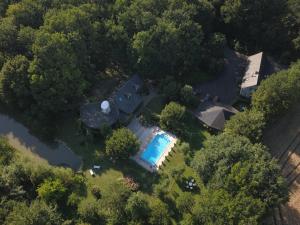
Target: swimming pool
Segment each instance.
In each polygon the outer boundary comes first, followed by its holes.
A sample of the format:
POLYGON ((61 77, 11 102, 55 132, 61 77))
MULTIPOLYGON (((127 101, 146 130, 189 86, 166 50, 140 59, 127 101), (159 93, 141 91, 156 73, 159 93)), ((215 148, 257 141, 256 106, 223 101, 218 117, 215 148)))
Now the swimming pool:
POLYGON ((171 141, 166 133, 160 133, 162 134, 157 134, 147 146, 143 153, 141 155, 141 159, 142 159, 151 165, 156 165, 158 160, 160 159, 166 148, 170 143, 171 141))

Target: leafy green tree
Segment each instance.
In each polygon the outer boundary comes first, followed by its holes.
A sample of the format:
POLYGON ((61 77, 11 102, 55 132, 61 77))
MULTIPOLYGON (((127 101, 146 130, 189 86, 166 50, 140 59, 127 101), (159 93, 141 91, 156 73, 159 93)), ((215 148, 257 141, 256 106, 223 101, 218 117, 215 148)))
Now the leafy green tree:
POLYGON ((12 19, 10 18, 1 18, 0 21, 0 50, 1 52, 5 52, 9 54, 11 54, 17 51, 17 28, 14 24, 12 19))
POLYGON ((193 90, 193 87, 189 85, 186 85, 181 88, 180 93, 181 100, 185 105, 190 106, 196 106, 197 101, 196 100, 193 90))
POLYGON ((14 4, 10 4, 6 12, 6 16, 14 18, 15 25, 19 26, 23 25, 24 26, 29 26, 34 28, 38 28, 43 22, 43 16, 46 10, 44 6, 42 1, 34 0, 23 0, 19 2, 14 4))
POLYGON ((224 133, 220 135, 210 137, 206 142, 203 149, 195 154, 192 164, 193 168, 197 171, 203 181, 211 187, 216 189, 220 188, 224 188, 231 194, 237 194, 242 191, 248 195, 265 203, 268 207, 272 207, 286 201, 288 196, 287 191, 287 187, 283 179, 280 175, 280 169, 274 160, 271 160, 271 157, 266 148, 260 144, 252 144, 248 138, 224 133))
POLYGON ((29 71, 31 75, 31 88, 34 99, 38 108, 35 109, 34 113, 47 115, 56 113, 71 109, 79 103, 79 99, 82 95, 87 86, 87 83, 83 75, 77 66, 77 58, 69 41, 65 34, 55 33, 52 34, 44 32, 39 32, 33 45, 33 50, 34 58, 31 63, 29 71))
POLYGON ((297 102, 300 97, 300 65, 300 61, 296 62, 289 69, 272 75, 265 80, 261 82, 258 88, 254 93, 252 97, 252 102, 253 108, 263 113, 267 121, 275 117, 280 115, 290 108, 293 104, 297 102))
POLYGON ((103 224, 101 223, 104 219, 100 212, 100 208, 99 202, 93 199, 83 199, 85 200, 81 201, 78 207, 78 212, 79 216, 84 222, 92 224, 103 224))
POLYGON ((128 158, 129 156, 134 154, 139 148, 139 143, 137 138, 136 137, 129 129, 125 128, 121 128, 117 130, 116 130, 112 133, 111 137, 108 137, 105 143, 106 145, 106 154, 113 157, 122 158, 128 158))
POLYGON ((178 196, 176 200, 176 207, 181 214, 188 213, 190 213, 195 203, 195 200, 193 194, 190 192, 184 192, 178 196))
POLYGON ((230 120, 226 122, 224 131, 230 133, 247 137, 253 142, 257 142, 261 140, 264 128, 266 123, 265 120, 263 113, 260 112, 256 110, 246 110, 246 111, 238 113, 230 118, 230 120))
POLYGON ((196 71, 199 67, 199 59, 197 54, 201 54, 201 41, 203 37, 201 26, 191 21, 184 21, 177 27, 175 23, 166 19, 158 20, 158 24, 145 31, 141 31, 134 36, 132 47, 137 57, 137 66, 142 73, 149 76, 157 76, 160 74, 171 74, 180 77, 191 72, 191 67, 196 71), (186 41, 188 36, 189 42, 186 41))
POLYGON ((30 27, 25 27, 21 26, 19 30, 17 39, 19 47, 20 48, 19 51, 29 58, 31 58, 33 54, 32 51, 32 46, 35 40, 35 35, 37 31, 37 30, 30 27))
POLYGON ((144 195, 140 192, 138 192, 133 194, 129 197, 125 209, 132 221, 143 224, 146 224, 147 219, 148 215, 150 209, 149 208, 148 202, 144 195))
POLYGON ((230 194, 223 190, 210 190, 206 193, 201 194, 200 198, 196 200, 196 202, 192 210, 192 216, 193 224, 218 224, 222 225, 229 224, 251 224, 256 225, 261 224, 261 219, 264 214, 264 203, 257 199, 248 196, 242 193, 234 197, 233 198, 230 194))
POLYGON ((7 142, 7 140, 1 137, 0 138, 0 164, 5 165, 7 166, 9 163, 13 158, 15 153, 15 149, 10 146, 7 142))
POLYGON ((128 219, 126 215, 126 211, 125 210, 128 199, 129 198, 131 193, 129 189, 124 185, 121 183, 116 181, 109 184, 109 188, 105 191, 103 191, 103 195, 99 203, 100 203, 101 214, 104 215, 105 218, 108 224, 127 224, 128 219))
POLYGON ((35 200, 28 206, 24 203, 20 203, 14 207, 14 208, 9 214, 7 217, 5 224, 14 225, 55 225, 60 224, 62 223, 62 219, 61 215, 57 212, 55 207, 51 206, 48 206, 45 202, 41 201, 35 200))
POLYGON ((60 179, 57 179, 53 180, 45 180, 37 189, 38 196, 42 199, 48 202, 61 202, 66 196, 66 194, 67 190, 64 185, 60 179))
POLYGON ((167 205, 157 198, 156 198, 150 201, 150 203, 149 224, 154 225, 166 225, 170 224, 170 216, 169 214, 167 205))
POLYGON ((29 64, 30 64, 29 60, 23 56, 19 55, 9 60, 4 64, 0 73, 0 96, 2 101, 7 103, 11 103, 16 105, 21 108, 25 108, 29 106, 31 102, 30 77, 28 73, 29 64))
POLYGON ((66 36, 78 58, 77 66, 89 80, 93 78, 90 73, 95 73, 94 68, 101 69, 101 70, 105 69, 108 57, 107 54, 108 49, 106 45, 105 32, 104 24, 99 21, 96 21, 97 15, 101 12, 98 5, 94 4, 87 4, 77 7, 70 7, 66 9, 56 10, 52 10, 45 15, 45 21, 42 29, 50 33, 59 32, 64 33, 66 36))
POLYGON ((183 121, 185 113, 185 107, 180 105, 180 104, 173 102, 172 102, 165 106, 165 107, 162 111, 160 117, 160 125, 162 129, 171 130, 171 131, 180 132, 181 129, 183 125, 183 121))

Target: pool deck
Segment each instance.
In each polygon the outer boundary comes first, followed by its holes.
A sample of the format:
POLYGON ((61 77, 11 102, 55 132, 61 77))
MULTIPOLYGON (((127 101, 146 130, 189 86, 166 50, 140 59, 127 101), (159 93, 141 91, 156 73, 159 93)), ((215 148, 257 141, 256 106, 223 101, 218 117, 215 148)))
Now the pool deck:
POLYGON ((173 135, 160 129, 159 127, 144 127, 139 123, 138 119, 133 119, 131 123, 127 126, 137 137, 140 142, 140 149, 136 155, 132 157, 133 160, 141 166, 150 172, 156 172, 162 166, 163 162, 171 151, 175 144, 177 140, 177 138, 173 135), (157 134, 161 134, 159 133, 163 133, 167 134, 170 141, 169 145, 167 147, 164 152, 158 160, 155 166, 153 166, 148 163, 142 159, 141 160, 141 155, 145 150, 147 146, 157 134))

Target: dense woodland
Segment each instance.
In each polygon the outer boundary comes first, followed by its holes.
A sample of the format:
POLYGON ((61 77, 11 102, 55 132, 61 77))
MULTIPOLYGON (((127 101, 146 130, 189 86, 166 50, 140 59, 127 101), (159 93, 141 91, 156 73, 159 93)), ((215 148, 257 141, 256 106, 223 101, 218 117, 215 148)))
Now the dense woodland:
MULTIPOLYGON (((273 75, 263 81, 253 96, 250 108, 236 115, 226 124, 224 133, 212 136, 205 141, 201 150, 192 148, 188 143, 180 142, 174 151, 184 153, 188 164, 204 184, 200 195, 185 191, 172 202, 167 198, 166 187, 171 178, 177 177, 176 182, 182 183, 181 168, 174 169, 167 175, 162 176, 149 193, 142 192, 121 182, 112 183, 108 190, 101 190, 98 186, 90 187, 85 176, 68 169, 36 164, 24 159, 4 139, 0 139, 0 224, 11 225, 63 225, 135 224, 166 225, 170 224, 193 225, 227 224, 234 225, 260 225, 273 208, 288 200, 287 186, 280 174, 280 169, 269 153, 267 148, 260 143, 264 128, 283 114, 300 99, 300 61, 296 62, 300 55, 300 3, 296 0, 119 0, 112 1, 63 0, 6 0, 0 2, 0 98, 3 103, 13 106, 35 120, 51 120, 65 111, 77 111, 80 104, 94 84, 104 79, 100 74, 116 71, 129 75, 136 72, 147 78, 158 81, 168 102, 160 116, 159 123, 162 128, 184 137, 187 133, 185 123, 186 108, 193 104, 192 87, 188 85, 178 88, 179 84, 190 84, 213 77, 224 67, 223 49, 228 46, 247 55, 263 50, 282 63, 289 65, 289 69, 273 75), (180 101, 184 106, 172 101, 180 101)), ((133 148, 138 149, 137 139, 127 130, 123 128, 114 131, 106 140, 106 154, 127 159, 133 148)))
POLYGON ((226 45, 247 54, 264 50, 286 64, 299 58, 300 46, 298 1, 274 0, 259 1, 241 0, 192 0, 188 1, 182 0, 122 0, 110 1, 66 0, 62 1, 54 0, 5 0, 0 3, 1 20, 0 25, 0 33, 1 99, 5 102, 13 104, 36 118, 43 119, 71 109, 76 109, 89 89, 99 78, 99 74, 111 70, 116 70, 126 74, 137 72, 146 78, 161 79, 167 76, 174 77, 177 81, 191 82, 212 77, 223 68, 223 50, 226 45))

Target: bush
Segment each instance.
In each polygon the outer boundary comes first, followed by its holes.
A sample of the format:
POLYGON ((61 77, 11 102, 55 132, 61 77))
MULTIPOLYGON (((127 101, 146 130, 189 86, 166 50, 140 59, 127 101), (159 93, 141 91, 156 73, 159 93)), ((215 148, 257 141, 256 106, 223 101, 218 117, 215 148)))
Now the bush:
POLYGON ((38 194, 39 197, 47 202, 56 202, 61 201, 65 196, 66 198, 66 192, 67 190, 60 179, 57 179, 53 180, 46 180, 39 186, 37 190, 38 194))
POLYGON ((15 151, 15 149, 10 146, 4 138, 0 137, 0 164, 7 165, 8 165, 11 160, 13 159, 15 151))
POLYGON ((94 185, 91 189, 91 192, 96 199, 100 199, 102 195, 101 196, 101 191, 99 187, 94 185))
POLYGON ((177 100, 178 98, 178 94, 180 90, 180 84, 175 81, 173 77, 166 77, 160 84, 159 90, 161 90, 162 94, 167 100, 172 101, 177 100))
POLYGON ((111 137, 108 138, 105 143, 106 145, 106 153, 108 156, 120 158, 126 159, 124 158, 129 158, 129 156, 135 154, 139 148, 139 143, 137 138, 136 137, 129 129, 125 128, 121 128, 119 129, 114 131, 111 137))
POLYGON ((185 86, 181 88, 180 92, 180 96, 181 102, 187 106, 194 107, 197 105, 197 100, 195 96, 193 91, 193 87, 189 85, 185 85, 185 86))
POLYGON ((176 200, 176 207, 179 211, 181 213, 186 213, 190 212, 194 204, 194 198, 192 193, 188 192, 182 192, 184 193, 180 194, 176 200))
POLYGON ((165 107, 162 111, 160 117, 160 125, 162 129, 164 129, 176 132, 180 132, 183 126, 183 122, 186 109, 185 108, 185 107, 180 105, 180 104, 173 102, 172 102, 165 106, 165 107))

